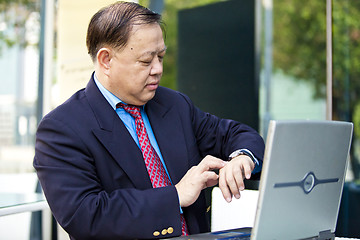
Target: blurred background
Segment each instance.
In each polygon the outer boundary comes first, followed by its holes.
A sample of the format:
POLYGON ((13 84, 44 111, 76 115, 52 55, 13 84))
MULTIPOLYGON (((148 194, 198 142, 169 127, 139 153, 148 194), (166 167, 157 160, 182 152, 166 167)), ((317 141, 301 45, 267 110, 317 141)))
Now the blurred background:
MULTIPOLYGON (((137 2, 161 14, 166 25, 166 38, 167 52, 164 62, 164 72, 161 85, 186 93, 201 109, 226 118, 231 118, 248 124, 258 130, 266 140, 268 121, 284 119, 339 120, 354 122, 354 134, 337 230, 337 236, 360 237, 360 125, 360 1, 345 0, 304 1, 300 0, 141 0, 137 2)), ((0 177, 5 180, 0 182, 0 192, 36 192, 37 181, 32 165, 36 128, 42 116, 64 101, 79 89, 85 87, 90 78, 93 68, 91 60, 87 53, 85 41, 87 26, 92 15, 99 9, 113 2, 109 0, 98 1, 94 0, 0 0, 0 177)), ((50 239, 42 236, 29 236, 31 213, 23 213, 12 216, 0 217, 0 239, 50 239)), ((60 229, 58 233, 59 239, 68 239, 60 229)))

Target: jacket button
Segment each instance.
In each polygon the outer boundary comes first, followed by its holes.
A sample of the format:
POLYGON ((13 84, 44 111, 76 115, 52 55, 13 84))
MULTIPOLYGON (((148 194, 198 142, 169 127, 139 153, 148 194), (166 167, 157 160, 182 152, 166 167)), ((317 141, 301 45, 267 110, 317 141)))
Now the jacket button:
POLYGON ((207 213, 210 212, 211 208, 211 206, 208 206, 207 210, 206 211, 207 213))
POLYGON ((167 230, 168 229, 163 229, 161 233, 162 235, 166 235, 168 233, 167 230))
POLYGON ((168 233, 171 234, 173 233, 174 229, 171 227, 170 226, 167 230, 168 233))
POLYGON ((160 235, 160 232, 156 231, 153 233, 153 237, 154 236, 156 237, 160 235))

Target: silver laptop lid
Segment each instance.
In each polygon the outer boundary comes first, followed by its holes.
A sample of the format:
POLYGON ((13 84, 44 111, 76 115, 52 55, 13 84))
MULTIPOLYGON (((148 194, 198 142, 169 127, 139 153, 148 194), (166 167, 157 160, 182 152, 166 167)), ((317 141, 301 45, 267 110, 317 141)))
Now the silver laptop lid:
POLYGON ((260 192, 257 213, 251 239, 302 239, 316 236, 322 231, 335 231, 336 224, 346 168, 353 128, 352 123, 331 121, 270 121, 260 185, 260 192))

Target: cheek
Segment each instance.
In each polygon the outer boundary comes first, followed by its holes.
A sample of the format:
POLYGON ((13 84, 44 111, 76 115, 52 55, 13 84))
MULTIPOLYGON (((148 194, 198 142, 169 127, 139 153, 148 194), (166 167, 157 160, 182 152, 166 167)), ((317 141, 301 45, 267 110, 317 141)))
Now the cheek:
POLYGON ((148 75, 142 74, 137 73, 132 75, 128 78, 126 80, 126 84, 128 89, 135 93, 139 93, 142 92, 146 84, 148 75))
POLYGON ((147 69, 141 69, 143 70, 134 71, 132 75, 131 76, 132 80, 134 84, 135 85, 140 86, 144 86, 147 81, 148 81, 149 75, 149 70, 147 69))
POLYGON ((132 66, 128 65, 130 66, 118 68, 113 72, 112 77, 113 79, 117 79, 117 83, 120 84, 124 91, 125 90, 134 93, 141 92, 144 88, 148 79, 150 70, 141 66, 132 66))

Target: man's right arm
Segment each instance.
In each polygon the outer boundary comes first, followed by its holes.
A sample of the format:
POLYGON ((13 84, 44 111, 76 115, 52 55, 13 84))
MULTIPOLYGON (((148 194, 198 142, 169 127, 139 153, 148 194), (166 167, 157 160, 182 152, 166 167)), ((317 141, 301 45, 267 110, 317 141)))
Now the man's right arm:
MULTIPOLYGON (((108 163, 115 160, 106 158, 110 155, 103 154, 104 159, 94 160, 92 151, 87 144, 86 139, 80 136, 76 130, 57 120, 45 118, 38 128, 35 151, 34 166, 47 199, 56 219, 65 230, 76 239, 154 238, 154 232, 159 232, 170 227, 174 229, 173 233, 165 236, 168 237, 181 235, 180 212, 177 192, 174 186, 155 189, 147 189, 141 190, 131 187, 131 182, 126 180, 118 185, 127 187, 120 187, 111 191, 105 191, 101 178, 98 174, 100 161, 108 163)), ((100 144, 95 148, 102 148, 100 144)))
POLYGON ((212 170, 224 168, 226 162, 220 159, 216 158, 212 156, 206 156, 197 166, 193 166, 175 186, 177 190, 179 197, 180 207, 187 207, 194 203, 197 199, 200 194, 201 190, 202 190, 208 187, 212 187, 218 183, 218 175, 212 170))

